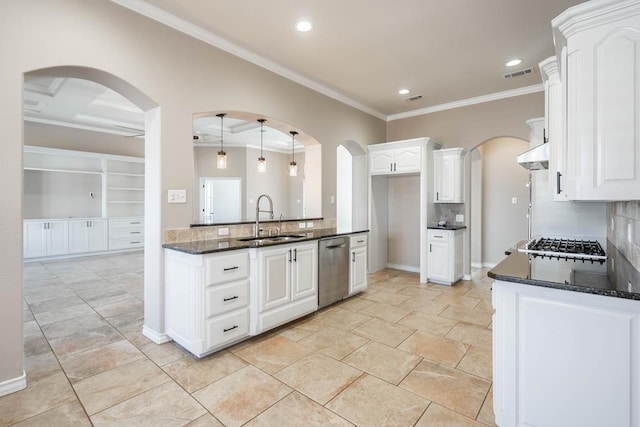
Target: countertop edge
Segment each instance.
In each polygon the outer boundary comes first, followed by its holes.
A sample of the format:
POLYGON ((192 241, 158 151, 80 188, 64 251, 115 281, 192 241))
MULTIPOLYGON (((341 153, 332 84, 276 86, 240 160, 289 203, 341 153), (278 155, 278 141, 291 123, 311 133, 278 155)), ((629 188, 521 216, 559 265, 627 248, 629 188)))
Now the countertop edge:
POLYGON ((257 244, 254 242, 243 242, 237 239, 244 237, 185 242, 171 243, 162 244, 162 248, 193 255, 200 255, 237 250, 266 248, 281 245, 305 242, 327 238, 367 233, 369 229, 350 231, 338 231, 334 229, 316 229, 313 231, 304 233, 300 230, 300 234, 308 235, 299 239, 284 241, 276 241, 265 244, 257 244), (197 249, 189 248, 189 245, 211 246, 201 249, 197 249), (227 243, 226 247, 223 243, 227 243))

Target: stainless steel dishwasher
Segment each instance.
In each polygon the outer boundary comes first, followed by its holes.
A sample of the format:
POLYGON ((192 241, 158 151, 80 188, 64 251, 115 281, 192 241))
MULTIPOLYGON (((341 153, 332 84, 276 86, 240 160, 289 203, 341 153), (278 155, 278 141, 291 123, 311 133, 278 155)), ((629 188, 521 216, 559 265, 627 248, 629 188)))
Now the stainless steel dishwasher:
POLYGON ((349 292, 349 242, 348 237, 335 237, 319 240, 318 299, 318 303, 319 307, 323 307, 345 298, 349 292))

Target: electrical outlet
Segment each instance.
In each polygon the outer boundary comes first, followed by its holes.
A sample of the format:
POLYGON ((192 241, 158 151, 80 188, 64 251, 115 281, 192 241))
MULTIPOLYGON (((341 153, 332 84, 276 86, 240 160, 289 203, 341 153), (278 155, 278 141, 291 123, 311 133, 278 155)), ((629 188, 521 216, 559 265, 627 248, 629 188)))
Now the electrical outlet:
POLYGON ((632 240, 632 227, 631 223, 628 223, 627 226, 627 238, 628 242, 631 242, 632 240))
POLYGON ((302 222, 298 223, 299 230, 300 229, 304 229, 306 228, 306 224, 305 222, 302 222))
POLYGON ((518 202, 518 201, 517 197, 512 197, 512 204, 517 204, 518 202))
POLYGON ((610 219, 610 225, 611 231, 614 231, 614 220, 613 215, 610 219))
POLYGON ((95 193, 93 192, 89 192, 89 197, 93 199, 94 197, 95 199, 95 193))
POLYGON ((186 203, 186 190, 168 190, 168 203, 186 203))
POLYGON ((330 202, 332 205, 335 204, 335 197, 336 196, 332 195, 330 197, 330 202))
POLYGON ((461 222, 460 223, 464 222, 464 215, 462 214, 457 214, 455 218, 456 223, 457 222, 461 222))
POLYGON ((313 228, 313 224, 314 226, 313 222, 309 221, 311 222, 307 222, 306 224, 306 228, 313 228))
POLYGON ((227 227, 221 227, 223 228, 218 228, 218 236, 228 236, 229 234, 229 228, 227 227))

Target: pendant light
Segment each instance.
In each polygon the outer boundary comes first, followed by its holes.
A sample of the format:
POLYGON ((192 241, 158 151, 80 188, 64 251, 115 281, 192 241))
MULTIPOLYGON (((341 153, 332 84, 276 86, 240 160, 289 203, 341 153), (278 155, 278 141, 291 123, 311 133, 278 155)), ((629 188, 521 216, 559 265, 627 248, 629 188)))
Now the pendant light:
POLYGON ((263 155, 263 135, 264 129, 263 131, 264 122, 266 122, 266 119, 260 119, 256 120, 260 123, 260 156, 258 159, 258 172, 261 173, 265 173, 267 169, 266 159, 263 155))
POLYGON ((289 176, 297 176, 298 171, 298 167, 296 162, 295 161, 295 136, 299 133, 295 131, 289 131, 292 136, 292 160, 289 164, 289 176))
POLYGON ((217 169, 227 169, 227 160, 226 153, 223 146, 223 135, 224 131, 223 122, 224 116, 226 116, 226 113, 220 113, 215 116, 219 117, 221 122, 220 129, 221 136, 220 137, 221 146, 220 150, 217 155, 217 169))

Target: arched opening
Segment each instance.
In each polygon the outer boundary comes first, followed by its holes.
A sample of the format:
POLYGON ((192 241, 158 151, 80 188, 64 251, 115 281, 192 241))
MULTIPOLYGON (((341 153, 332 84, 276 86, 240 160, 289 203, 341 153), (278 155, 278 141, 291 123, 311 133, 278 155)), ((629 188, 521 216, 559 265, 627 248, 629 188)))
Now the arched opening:
POLYGON ((144 137, 144 208, 139 211, 144 211, 144 283, 142 288, 144 309, 143 334, 157 343, 168 341, 163 334, 164 328, 163 256, 162 249, 161 201, 160 124, 160 109, 157 103, 131 84, 112 74, 102 70, 87 67, 67 66, 60 66, 36 70, 23 74, 24 82, 50 78, 69 79, 77 79, 97 83, 123 96, 142 111, 144 115, 143 133, 144 137))
POLYGON ((504 251, 518 241, 527 238, 528 172, 515 162, 517 156, 528 149, 528 142, 519 138, 509 137, 497 137, 486 140, 470 151, 470 176, 466 182, 469 182, 470 202, 467 213, 470 218, 470 254, 471 266, 476 268, 481 267, 489 268, 494 266, 505 256, 504 251))
POLYGON ((338 230, 355 230, 367 228, 367 154, 361 146, 354 141, 346 141, 338 146, 336 150, 336 180, 338 184, 336 190, 336 226, 338 230))

